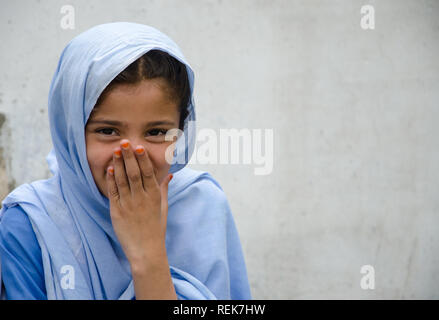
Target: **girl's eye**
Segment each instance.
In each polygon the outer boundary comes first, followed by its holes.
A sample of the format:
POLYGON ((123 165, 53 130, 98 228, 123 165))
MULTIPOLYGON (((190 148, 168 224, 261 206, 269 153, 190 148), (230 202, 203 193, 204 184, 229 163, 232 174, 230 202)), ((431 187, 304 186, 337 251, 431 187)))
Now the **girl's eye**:
POLYGON ((166 129, 161 129, 157 128, 148 131, 146 137, 147 140, 154 143, 161 143, 165 142, 165 138, 167 131, 166 129))
POLYGON ((110 134, 106 134, 110 131, 110 132, 115 130, 111 128, 103 128, 101 129, 97 129, 96 131, 97 133, 101 133, 101 132, 105 135, 112 135, 110 134), (107 132, 107 133, 103 133, 106 132, 107 132))
MULTIPOLYGON (((166 129, 158 128, 157 128, 149 130, 146 134, 146 135, 150 140, 157 141, 164 141, 164 138, 168 130, 166 129)), ((113 136, 112 132, 115 132, 115 129, 111 128, 100 128, 102 129, 98 129, 94 132, 103 134, 105 136, 113 136)))
POLYGON ((167 131, 168 130, 162 129, 153 129, 148 132, 148 133, 153 136, 162 135, 166 135, 167 131))

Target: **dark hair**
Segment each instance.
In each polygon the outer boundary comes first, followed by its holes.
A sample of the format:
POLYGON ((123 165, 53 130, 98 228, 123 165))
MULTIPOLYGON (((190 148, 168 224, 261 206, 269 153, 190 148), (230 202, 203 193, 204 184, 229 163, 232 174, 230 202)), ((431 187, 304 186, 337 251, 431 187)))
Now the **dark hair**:
POLYGON ((139 84, 142 80, 153 79, 161 79, 165 81, 166 85, 162 87, 168 95, 169 99, 179 104, 180 118, 179 127, 182 131, 184 126, 184 121, 188 114, 187 108, 190 100, 190 86, 187 73, 186 66, 175 58, 163 51, 157 50, 150 50, 132 63, 114 78, 104 90, 97 101, 96 106, 100 104, 108 93, 117 85, 128 84, 134 85, 139 84))

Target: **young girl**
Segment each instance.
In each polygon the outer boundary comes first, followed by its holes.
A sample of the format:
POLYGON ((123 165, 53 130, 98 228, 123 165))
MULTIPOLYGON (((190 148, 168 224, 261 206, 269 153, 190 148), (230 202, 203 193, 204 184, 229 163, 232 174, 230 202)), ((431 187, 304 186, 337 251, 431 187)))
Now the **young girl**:
POLYGON ((195 120, 193 93, 194 73, 176 44, 164 34, 151 27, 134 23, 118 22, 95 26, 72 40, 62 52, 49 92, 49 118, 53 148, 47 158, 53 177, 19 186, 3 200, 0 215, 0 252, 2 297, 10 299, 251 299, 245 264, 239 238, 226 197, 220 186, 209 173, 186 168, 195 144, 195 131, 190 129, 195 120), (172 129, 184 130, 177 140, 168 138, 172 129))

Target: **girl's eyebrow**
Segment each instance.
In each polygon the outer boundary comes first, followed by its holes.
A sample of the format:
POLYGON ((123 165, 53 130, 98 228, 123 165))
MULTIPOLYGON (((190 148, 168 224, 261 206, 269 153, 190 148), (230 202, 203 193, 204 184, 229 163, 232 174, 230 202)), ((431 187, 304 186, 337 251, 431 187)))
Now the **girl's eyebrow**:
MULTIPOLYGON (((88 122, 88 124, 104 124, 118 126, 122 127, 126 127, 128 125, 124 123, 116 120, 93 119, 92 120, 91 118, 88 122)), ((168 125, 174 125, 174 122, 165 120, 162 120, 158 121, 154 121, 146 123, 146 126, 168 125)))

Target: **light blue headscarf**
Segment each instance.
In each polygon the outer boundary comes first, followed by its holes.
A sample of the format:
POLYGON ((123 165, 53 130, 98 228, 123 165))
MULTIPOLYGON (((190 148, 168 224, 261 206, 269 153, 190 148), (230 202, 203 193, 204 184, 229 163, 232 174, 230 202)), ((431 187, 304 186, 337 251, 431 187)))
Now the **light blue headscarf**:
POLYGON ((62 52, 49 92, 49 117, 53 148, 46 158, 53 176, 46 180, 40 180, 19 186, 3 200, 0 218, 6 209, 17 204, 27 213, 41 249, 46 289, 48 299, 133 299, 134 289, 129 264, 112 227, 108 199, 100 193, 95 183, 87 161, 84 129, 89 116, 98 98, 107 85, 125 68, 148 51, 154 49, 165 51, 186 65, 191 89, 191 97, 184 129, 185 133, 177 142, 170 172, 175 174, 168 191, 168 219, 166 245, 173 283, 179 299, 251 299, 248 280, 240 242, 227 200, 220 186, 208 173, 193 170, 185 167, 193 151, 195 140, 195 129, 189 130, 188 121, 195 121, 193 93, 194 83, 194 73, 176 44, 168 37, 156 29, 142 24, 123 22, 116 22, 96 26, 82 33, 69 42, 62 52), (74 288, 61 285, 66 270, 74 270, 74 288))

